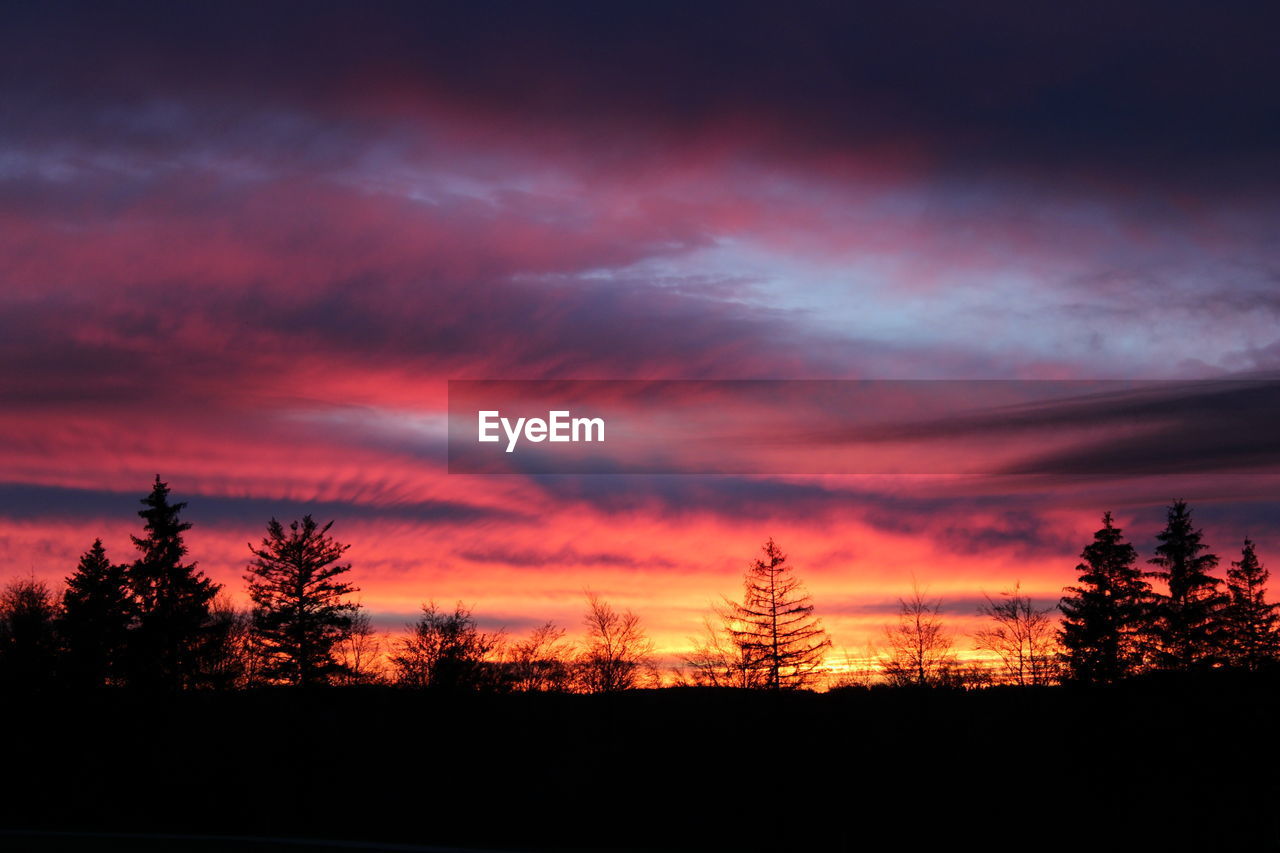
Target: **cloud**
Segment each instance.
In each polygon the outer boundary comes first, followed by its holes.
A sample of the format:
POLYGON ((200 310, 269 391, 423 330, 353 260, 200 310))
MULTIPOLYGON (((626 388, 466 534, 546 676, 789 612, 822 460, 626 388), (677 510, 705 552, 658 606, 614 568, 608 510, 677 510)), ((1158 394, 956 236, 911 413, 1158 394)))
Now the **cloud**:
POLYGON ((1034 403, 986 407, 978 400, 974 412, 926 422, 900 422, 850 434, 850 441, 905 441, 978 436, 994 437, 1001 441, 1032 438, 1048 445, 1048 438, 1062 431, 1088 430, 1088 436, 1065 447, 1030 453, 996 474, 1129 475, 1234 471, 1273 474, 1280 452, 1269 427, 1280 415, 1280 385, 1272 375, 1221 378, 1194 382, 1070 383, 1053 387, 1081 389, 1076 394, 1034 403))
POLYGON ((1280 124, 1267 108, 1278 65, 1268 37, 1276 22, 1274 11, 1248 5, 1207 13, 1195 5, 1164 8, 1156 28, 1143 4, 1090 2, 1052 9, 1005 1, 965 10, 920 2, 858 9, 806 2, 789 9, 785 27, 768 3, 703 3, 695 11, 680 3, 560 4, 550 10, 503 2, 449 9, 397 2, 354 13, 346 4, 222 4, 213 11, 155 3, 115 5, 48 4, 10 12, 3 54, 23 74, 33 123, 51 123, 49 103, 77 107, 110 97, 200 96, 218 120, 244 101, 325 110, 333 123, 448 111, 456 125, 488 123, 496 133, 536 127, 543 148, 569 141, 579 153, 602 134, 633 141, 622 153, 732 135, 752 147, 834 162, 850 150, 920 147, 926 161, 974 171, 1024 163, 1043 173, 1086 165, 1193 178, 1206 168, 1221 178, 1248 162, 1251 168, 1280 141, 1280 124))
MULTIPOLYGON (((233 497, 217 495, 186 496, 175 493, 172 500, 184 500, 189 504, 185 514, 190 520, 209 525, 265 524, 268 518, 297 519, 307 514, 326 520, 337 518, 354 521, 376 519, 381 521, 463 525, 479 522, 510 522, 522 517, 515 512, 448 501, 427 501, 372 505, 356 501, 276 499, 264 497, 233 497)), ((134 518, 145 490, 129 492, 68 488, 22 483, 2 483, 0 487, 0 517, 10 521, 57 518, 108 519, 134 518)))
MULTIPOLYGON (((575 625, 585 582, 638 611, 666 643, 696 631, 693 605, 736 587, 743 563, 766 534, 790 544, 821 597, 887 602, 914 571, 948 594, 1022 576, 1048 590, 1064 585, 1104 503, 1154 531, 1165 493, 1185 484, 1220 542, 1262 527, 1273 505, 1266 490, 1235 477, 1145 478, 1083 486, 1067 477, 889 483, 814 477, 465 477, 446 474, 439 424, 448 378, 1054 378, 1211 375, 1275 366, 1274 230, 1280 121, 1271 109, 1277 74, 1274 10, 1166 8, 1155 23, 1141 4, 1088 2, 1054 9, 1005 1, 980 8, 926 4, 777 7, 758 3, 383 4, 358 10, 339 4, 40 4, 5 9, 0 35, 0 213, 0 365, 0 559, 60 578, 100 528, 113 553, 126 553, 138 499, 158 469, 191 505, 193 557, 228 584, 238 584, 246 542, 269 516, 332 515, 349 531, 370 606, 398 617, 430 594, 528 625, 545 615, 575 625)), ((1218 420, 1208 401, 1165 400, 1149 411, 1207 439, 1218 420)), ((1113 464, 1106 445, 1040 461, 1052 471, 1113 464)), ((1028 431, 1099 412, 1034 411, 1028 431)))

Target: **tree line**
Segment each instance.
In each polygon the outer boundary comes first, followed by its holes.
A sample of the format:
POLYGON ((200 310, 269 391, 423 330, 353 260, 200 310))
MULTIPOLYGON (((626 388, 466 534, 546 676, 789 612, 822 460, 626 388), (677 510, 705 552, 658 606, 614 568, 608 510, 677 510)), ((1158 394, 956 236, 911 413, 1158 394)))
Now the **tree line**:
POLYGON ((1066 679, 1086 683, 1112 684, 1148 671, 1192 672, 1224 667, 1253 671, 1274 666, 1280 653, 1276 606, 1265 599, 1269 574, 1257 556, 1254 542, 1244 539, 1239 560, 1232 561, 1224 579, 1213 574, 1220 560, 1206 545, 1185 501, 1177 500, 1168 508, 1165 528, 1158 534, 1153 556, 1146 562, 1155 568, 1145 571, 1138 567, 1138 554, 1115 525, 1110 513, 1103 514, 1102 526, 1082 552, 1078 585, 1069 588, 1060 605, 1064 615, 1060 635, 1066 679))
POLYGON ((634 612, 618 609, 595 593, 586 592, 585 639, 568 643, 565 630, 548 621, 524 639, 508 643, 504 632, 485 632, 464 604, 446 610, 429 601, 404 636, 386 643, 373 628, 369 615, 350 597, 359 590, 345 578, 353 566, 342 559, 349 547, 329 534, 332 522, 321 525, 309 515, 286 526, 271 518, 260 545, 251 545, 245 578, 250 605, 246 611, 233 608, 221 585, 206 577, 188 557, 184 534, 192 526, 180 518, 185 502, 171 502, 168 485, 157 475, 151 492, 142 501, 143 535, 130 537, 138 553, 131 563, 112 562, 100 538, 92 543, 58 595, 36 578, 14 580, 0 594, 0 682, 11 688, 78 687, 133 687, 154 689, 233 688, 267 685, 321 686, 387 683, 433 689, 609 692, 659 682, 652 647, 634 612))
POLYGON ((343 545, 309 515, 286 526, 272 518, 259 545, 250 545, 245 578, 250 607, 234 608, 222 588, 188 560, 182 502, 172 503, 168 487, 158 475, 139 512, 143 527, 132 562, 113 563, 99 538, 91 544, 59 594, 34 578, 14 581, 0 593, 0 682, 11 688, 126 687, 170 689, 379 684, 452 691, 607 692, 667 684, 778 690, 882 684, 923 687, 1116 683, 1151 671, 1258 670, 1274 666, 1280 656, 1276 606, 1266 600, 1267 573, 1248 539, 1223 579, 1212 574, 1219 561, 1203 542, 1184 501, 1174 501, 1146 572, 1109 513, 1081 555, 1077 584, 1067 588, 1057 608, 1036 605, 1018 586, 979 606, 986 625, 972 637, 984 661, 962 661, 942 614, 942 602, 917 587, 900 600, 897 623, 886 628, 882 646, 856 666, 833 666, 832 646, 809 596, 779 546, 770 538, 745 571, 741 599, 722 598, 678 667, 664 676, 638 616, 586 591, 583 638, 573 641, 564 628, 547 621, 522 639, 483 629, 463 603, 445 609, 430 601, 401 637, 382 637, 354 596, 343 545))
MULTIPOLYGON (((1175 499, 1167 509, 1166 522, 1145 570, 1139 564, 1140 557, 1106 511, 1100 528, 1081 552, 1076 584, 1066 588, 1057 606, 1038 606, 1017 586, 995 598, 988 596, 977 612, 986 619, 986 626, 974 633, 975 649, 988 655, 995 666, 961 662, 941 614, 942 604, 915 587, 910 597, 900 599, 899 622, 886 630, 885 649, 877 656, 875 677, 892 685, 929 686, 1045 685, 1050 684, 1111 685, 1154 673, 1200 673, 1212 670, 1256 671, 1280 668, 1280 631, 1276 605, 1267 600, 1268 573, 1249 538, 1243 541, 1239 559, 1231 562, 1223 578, 1212 574, 1221 561, 1206 545, 1185 501, 1175 499)), ((866 684, 868 675, 855 673, 845 683, 866 684)))

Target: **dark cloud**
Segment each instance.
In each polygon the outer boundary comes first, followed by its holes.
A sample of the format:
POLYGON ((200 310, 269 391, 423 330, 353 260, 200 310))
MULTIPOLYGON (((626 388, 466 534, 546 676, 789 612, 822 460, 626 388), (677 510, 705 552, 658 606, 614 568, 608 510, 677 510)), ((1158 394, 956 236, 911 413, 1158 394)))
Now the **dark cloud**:
MULTIPOLYGON (((900 599, 878 601, 849 601, 829 600, 823 603, 821 613, 851 616, 882 616, 887 624, 892 624, 902 608, 900 599)), ((949 595, 924 589, 922 593, 925 600, 931 604, 937 603, 939 613, 955 616, 973 616, 978 614, 980 608, 989 602, 983 595, 949 595)), ((1031 605, 1037 608, 1050 608, 1055 616, 1059 598, 1041 598, 1031 597, 1031 605)), ((1000 601, 1000 593, 993 590, 990 594, 992 600, 1000 601)), ((910 588, 903 590, 900 598, 911 598, 910 588)), ((1009 587, 1014 585, 1010 580, 1009 587)))
POLYGON ((553 503, 574 502, 590 506, 595 511, 620 517, 651 513, 673 519, 703 512, 738 519, 793 521, 826 520, 836 523, 855 518, 887 533, 935 538, 948 550, 969 555, 993 548, 1058 553, 1068 543, 1040 514, 1049 502, 1042 496, 1024 493, 1012 499, 1006 491, 983 495, 967 488, 952 494, 930 494, 925 490, 896 492, 814 481, 787 481, 755 477, 632 474, 628 475, 536 475, 531 478, 553 503), (982 518, 979 525, 969 521, 976 516, 982 518))
MULTIPOLYGON (((310 514, 319 519, 410 521, 431 524, 461 524, 490 521, 513 522, 524 518, 513 510, 487 508, 454 501, 421 501, 374 505, 343 501, 303 501, 257 497, 232 497, 184 494, 171 482, 171 500, 188 502, 185 520, 202 524, 263 524, 271 517, 289 521, 310 514)), ((131 492, 73 488, 21 483, 0 483, 0 517, 12 520, 61 519, 134 519, 147 489, 131 492)))
POLYGON ((1228 471, 1280 474, 1280 444, 1271 425, 1280 417, 1280 381, 1251 375, 1192 381, 1052 380, 689 381, 452 383, 450 469, 459 472, 501 473, 890 474, 1049 475, 1053 476, 1174 474, 1228 471), (546 445, 508 455, 474 441, 475 411, 491 409, 527 416, 544 411, 549 399, 575 411, 608 415, 622 435, 608 444, 565 451, 546 445))
MULTIPOLYGON (((818 448, 828 443, 867 444, 914 442, 923 450, 956 442, 970 454, 979 445, 979 459, 990 455, 994 465, 986 472, 994 475, 1121 476, 1223 472, 1275 474, 1280 466, 1280 443, 1272 426, 1280 417, 1280 381, 1272 374, 1252 374, 1188 381, 1067 380, 1063 381, 978 380, 868 383, 850 385, 849 390, 833 400, 832 414, 852 418, 859 402, 878 402, 874 425, 843 427, 801 434, 818 448), (1021 450, 1015 463, 990 452, 1015 442, 1034 448, 1039 441, 1053 450, 1021 450), (917 420, 901 416, 913 407, 936 409, 936 414, 917 420), (1012 397, 1034 400, 996 405, 997 401, 1012 397)), ((947 467, 965 459, 945 457, 924 464, 939 473, 962 469, 947 467)), ((839 389, 840 382, 814 385, 839 389)))
POLYGON ((505 565, 524 568, 598 566, 643 569, 673 569, 677 564, 666 558, 647 555, 643 557, 632 554, 617 552, 582 552, 569 546, 553 551, 530 549, 513 549, 505 547, 492 547, 483 549, 467 549, 456 552, 459 557, 470 562, 505 565))
MULTIPOLYGON (((1034 424, 1043 428, 1070 427, 1113 428, 1115 434, 1066 449, 1035 455, 1015 465, 1008 473, 1091 474, 1174 474, 1203 472, 1280 473, 1280 446, 1273 426, 1280 417, 1280 381, 1225 379, 1188 383, 1161 383, 1125 392, 1092 395, 1065 403, 1049 404, 1011 419, 1011 429, 1034 424), (1138 427, 1137 435, 1124 430, 1138 427)), ((986 428, 997 432, 1005 430, 997 420, 986 428)))
POLYGON ((807 157, 866 147, 915 147, 934 164, 974 170, 1026 165, 1044 173, 1077 167, 1153 171, 1170 180, 1208 177, 1244 184, 1277 177, 1272 153, 1280 143, 1280 110, 1275 109, 1280 62, 1273 40, 1280 14, 1270 5, 1082 1, 1069 4, 907 2, 886 4, 633 2, 583 3, 220 3, 215 6, 163 3, 50 3, 9 6, 0 46, 7 79, 21 83, 5 124, 57 125, 103 100, 165 98, 203 103, 215 122, 234 123, 238 106, 314 109, 349 117, 445 109, 508 129, 535 126, 580 144, 608 133, 612 146, 596 155, 606 161, 635 147, 730 133, 743 145, 807 157))

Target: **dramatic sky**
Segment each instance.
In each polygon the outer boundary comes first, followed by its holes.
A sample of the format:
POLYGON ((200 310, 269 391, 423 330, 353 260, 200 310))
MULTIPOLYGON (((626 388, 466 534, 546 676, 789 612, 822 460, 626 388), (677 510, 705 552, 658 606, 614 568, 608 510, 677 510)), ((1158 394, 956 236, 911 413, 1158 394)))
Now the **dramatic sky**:
POLYGON ((130 558, 137 502, 158 472, 188 506, 192 558, 239 597, 247 549, 270 517, 334 519, 365 603, 385 627, 401 626, 425 600, 471 603, 487 625, 519 632, 547 618, 577 630, 584 587, 638 612, 666 655, 677 654, 713 599, 738 593, 742 570, 769 535, 789 553, 840 648, 861 654, 914 578, 944 599, 957 630, 969 631, 975 602, 1018 581, 1041 600, 1055 600, 1106 508, 1147 556, 1170 498, 1185 497, 1225 563, 1249 534, 1266 562, 1280 560, 1275 479, 1210 473, 1076 478, 448 475, 444 448, 447 379, 1203 379, 1280 370, 1280 22, 1254 5, 1175 3, 607 3, 307 4, 33 4, 4 11, 0 40, 0 574, 61 579, 97 535, 116 559, 130 558))

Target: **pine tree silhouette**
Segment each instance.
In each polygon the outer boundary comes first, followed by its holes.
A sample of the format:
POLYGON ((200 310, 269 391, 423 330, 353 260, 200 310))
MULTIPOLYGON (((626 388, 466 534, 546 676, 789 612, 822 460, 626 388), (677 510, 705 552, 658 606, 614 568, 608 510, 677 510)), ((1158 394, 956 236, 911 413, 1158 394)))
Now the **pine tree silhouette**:
POLYGON ((1059 634, 1068 680, 1090 684, 1111 684, 1137 673, 1143 661, 1142 634, 1149 605, 1150 587, 1137 567, 1137 553, 1130 543, 1124 542, 1121 529, 1114 526, 1111 512, 1102 516, 1103 527, 1095 532, 1093 541, 1083 549, 1078 567, 1079 585, 1068 588, 1059 605, 1064 615, 1059 634))
POLYGON ((755 558, 744 577, 744 597, 741 603, 730 602, 734 619, 730 628, 735 645, 741 650, 746 665, 762 672, 764 686, 773 689, 794 689, 810 685, 817 676, 830 643, 820 622, 813 614, 814 608, 810 596, 802 592, 802 584, 792 573, 786 557, 771 538, 762 546, 763 558, 755 558))
POLYGON ((112 563, 108 558, 101 539, 96 539, 90 549, 82 555, 75 573, 68 577, 63 595, 63 610, 59 623, 65 657, 65 675, 68 683, 76 686, 91 687, 122 683, 125 677, 126 653, 129 633, 134 617, 134 605, 129 593, 126 566, 112 563))
POLYGON ((1175 500, 1168 510, 1166 527, 1157 537, 1160 543, 1149 563, 1158 568, 1149 575, 1165 582, 1169 593, 1156 596, 1153 626, 1157 640, 1157 664, 1164 669, 1185 670, 1209 666, 1221 661, 1221 615, 1227 600, 1219 588, 1221 580, 1209 574, 1218 564, 1218 559, 1202 541, 1202 531, 1195 529, 1185 500, 1175 500))
POLYGON ((1256 556, 1254 543, 1246 538, 1243 545, 1241 559, 1232 563, 1227 575, 1229 602, 1223 614, 1224 649, 1232 665, 1249 670, 1256 670, 1275 663, 1280 652, 1280 636, 1277 632, 1277 605, 1267 602, 1265 597, 1269 574, 1256 556))
POLYGON ((157 475, 151 493, 141 501, 145 507, 137 513, 145 521, 143 537, 131 537, 141 556, 128 569, 128 582, 137 610, 137 623, 131 637, 130 659, 134 682, 142 686, 176 688, 192 686, 199 680, 200 660, 205 645, 210 642, 210 603, 221 587, 197 570, 195 563, 183 563, 187 550, 182 534, 191 527, 190 523, 179 521, 179 514, 186 506, 185 502, 169 504, 169 488, 157 475))
POLYGON ((334 657, 334 648, 348 637, 358 605, 343 600, 357 588, 338 578, 350 570, 352 565, 338 562, 349 547, 328 536, 332 521, 321 527, 308 514, 300 521, 291 522, 288 533, 276 519, 271 519, 260 548, 249 547, 254 558, 245 577, 255 606, 253 614, 253 639, 264 657, 263 676, 301 686, 325 683, 344 670, 334 657))

